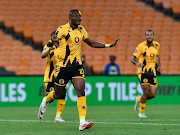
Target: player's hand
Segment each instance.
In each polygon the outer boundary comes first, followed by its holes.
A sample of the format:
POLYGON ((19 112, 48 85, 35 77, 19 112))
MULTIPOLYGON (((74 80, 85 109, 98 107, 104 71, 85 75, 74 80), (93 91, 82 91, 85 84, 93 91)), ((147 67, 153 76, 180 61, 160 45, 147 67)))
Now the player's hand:
POLYGON ((49 47, 49 50, 54 50, 56 48, 52 46, 53 47, 49 47))
POLYGON ((58 38, 57 35, 57 31, 55 30, 50 34, 51 36, 51 40, 54 42, 59 42, 59 39, 60 41, 63 37, 58 38))
POLYGON ((86 60, 85 55, 83 54, 81 54, 81 60, 83 64, 86 60))
POLYGON ((141 63, 137 63, 136 66, 139 67, 143 67, 145 65, 141 63))
POLYGON ((120 36, 116 41, 109 45, 111 46, 108 47, 113 47, 117 44, 120 39, 120 36))
POLYGON ((162 68, 158 66, 157 69, 158 72, 162 72, 162 68))

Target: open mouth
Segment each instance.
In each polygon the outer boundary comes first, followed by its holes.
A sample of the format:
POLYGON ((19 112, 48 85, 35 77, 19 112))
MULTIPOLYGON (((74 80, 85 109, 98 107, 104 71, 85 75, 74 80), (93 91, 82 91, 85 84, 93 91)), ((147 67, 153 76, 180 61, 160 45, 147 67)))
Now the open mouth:
POLYGON ((82 21, 80 20, 76 20, 77 23, 80 23, 82 21))

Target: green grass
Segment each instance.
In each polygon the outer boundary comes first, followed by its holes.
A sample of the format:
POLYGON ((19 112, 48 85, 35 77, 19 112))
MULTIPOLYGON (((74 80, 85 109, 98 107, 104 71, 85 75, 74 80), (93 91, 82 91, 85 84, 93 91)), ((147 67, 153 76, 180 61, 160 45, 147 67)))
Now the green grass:
POLYGON ((94 126, 90 130, 86 130, 82 132, 78 130, 79 122, 78 115, 78 111, 76 107, 72 107, 66 106, 62 114, 63 119, 65 119, 67 123, 55 123, 54 119, 56 112, 56 107, 48 106, 45 114, 43 120, 39 120, 37 116, 38 107, 0 107, 0 135, 61 135, 180 135, 180 105, 164 105, 158 106, 147 105, 146 110, 146 114, 148 118, 137 118, 138 112, 133 111, 133 106, 88 106, 87 115, 86 120, 90 120, 94 122, 94 126))

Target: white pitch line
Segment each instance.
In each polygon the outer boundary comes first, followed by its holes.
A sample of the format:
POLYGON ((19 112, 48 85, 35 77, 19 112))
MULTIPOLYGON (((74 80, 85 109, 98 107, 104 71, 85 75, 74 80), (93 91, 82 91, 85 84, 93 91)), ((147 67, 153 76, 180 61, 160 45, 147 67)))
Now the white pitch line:
MULTIPOLYGON (((120 122, 122 123, 118 122, 94 122, 92 123, 103 124, 130 124, 145 125, 161 125, 176 126, 180 126, 180 124, 168 124, 154 123, 130 123, 120 122)), ((0 119, 0 122, 6 121, 5 122, 9 121, 10 122, 44 122, 45 123, 46 122, 51 123, 55 121, 45 120, 10 120, 0 119)), ((80 123, 78 122, 66 121, 65 123, 80 123)))
POLYGON ((180 124, 166 124, 154 123, 125 123, 128 124, 132 124, 145 125, 165 125, 176 126, 180 126, 180 124))

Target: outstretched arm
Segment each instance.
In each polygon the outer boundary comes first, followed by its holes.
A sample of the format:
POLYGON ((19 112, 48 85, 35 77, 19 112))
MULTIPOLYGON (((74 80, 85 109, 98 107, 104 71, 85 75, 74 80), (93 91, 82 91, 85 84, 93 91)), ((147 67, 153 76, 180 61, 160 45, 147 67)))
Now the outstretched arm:
POLYGON ((106 44, 95 41, 90 37, 89 37, 83 41, 88 44, 90 46, 94 48, 101 48, 112 47, 116 45, 120 38, 120 37, 114 42, 111 44, 106 44))

